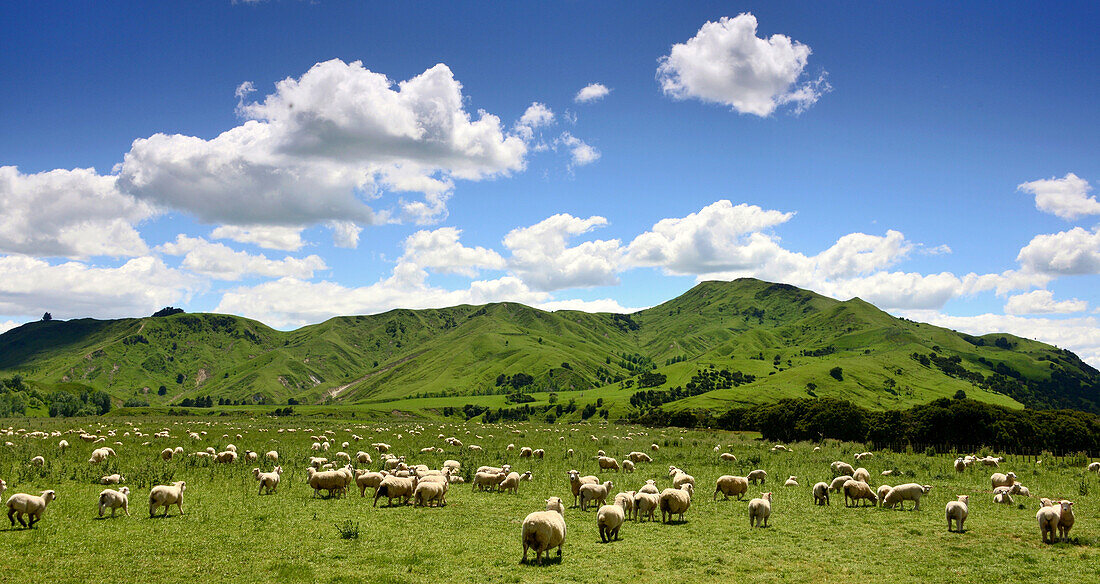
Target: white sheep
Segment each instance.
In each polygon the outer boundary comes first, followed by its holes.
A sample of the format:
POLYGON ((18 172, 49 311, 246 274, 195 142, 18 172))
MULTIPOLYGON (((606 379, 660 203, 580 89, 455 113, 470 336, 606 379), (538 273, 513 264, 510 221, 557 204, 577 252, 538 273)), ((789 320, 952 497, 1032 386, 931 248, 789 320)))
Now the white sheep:
POLYGON ((329 496, 337 495, 345 490, 350 481, 342 471, 334 470, 318 471, 310 466, 307 470, 307 482, 310 487, 314 489, 314 496, 318 495, 322 489, 327 491, 329 496))
POLYGON ((149 497, 149 512, 151 519, 159 507, 165 507, 164 517, 168 517, 169 508, 172 504, 176 504, 180 515, 182 515, 182 500, 184 491, 186 486, 184 481, 179 481, 169 485, 159 485, 152 488, 149 497))
POLYGON ((1006 474, 998 473, 993 473, 990 478, 993 489, 994 488, 1002 486, 1006 486, 1010 487, 1015 483, 1016 476, 1012 471, 1006 474))
POLYGON ((623 472, 629 473, 633 473, 635 469, 634 463, 629 460, 624 460, 622 463, 622 468, 623 472))
POLYGON ((44 466, 45 462, 44 457, 40 456, 35 456, 29 461, 32 466, 40 467, 44 466))
POLYGON ((1017 482, 1012 485, 1011 490, 1011 494, 1016 495, 1021 495, 1025 497, 1030 497, 1030 493, 1029 489, 1025 486, 1017 482))
POLYGON ((161 451, 160 455, 163 460, 167 461, 172 459, 174 455, 174 450, 171 448, 165 448, 161 451))
POLYGON ((265 453, 265 459, 273 464, 278 463, 279 459, 279 453, 273 450, 265 453))
POLYGON ((384 478, 376 490, 373 505, 371 506, 376 506, 377 502, 380 497, 387 497, 389 506, 393 506, 393 499, 402 499, 404 504, 408 504, 409 499, 413 496, 419 480, 415 477, 398 477, 390 475, 384 478))
POLYGON ((2 496, 7 487, 7 486, 6 482, 2 479, 0 479, 0 496, 2 496))
POLYGON ((829 487, 828 483, 822 482, 818 482, 813 486, 812 491, 815 505, 825 506, 830 504, 829 499, 829 492, 828 494, 829 487))
POLYGON ((952 532, 952 521, 954 521, 957 533, 964 533, 964 523, 968 515, 968 495, 958 495, 957 500, 948 502, 945 509, 945 514, 949 532, 952 532))
POLYGON ((1041 506, 1036 515, 1036 518, 1040 529, 1041 537, 1043 543, 1054 543, 1056 539, 1056 532, 1058 532, 1061 513, 1060 507, 1056 508, 1051 506, 1041 506))
POLYGON ((1087 466, 1087 470, 1090 472, 1095 472, 1100 473, 1100 462, 1092 462, 1087 466))
POLYGON ((647 454, 643 452, 635 451, 628 455, 629 460, 635 463, 639 463, 643 462, 650 463, 652 462, 652 458, 647 454))
POLYGON ((689 509, 693 492, 693 485, 689 483, 684 483, 682 487, 665 489, 660 495, 659 504, 662 514, 662 522, 672 521, 673 515, 678 515, 681 522, 684 521, 683 515, 689 509))
POLYGON ((720 460, 725 461, 732 462, 736 462, 737 460, 736 456, 727 452, 720 454, 720 460))
POLYGON ((799 486, 798 482, 796 481, 797 477, 793 475, 792 475, 785 481, 784 486, 788 487, 793 486, 799 486))
POLYGON ((761 498, 754 498, 749 503, 749 512, 750 528, 757 527, 767 527, 768 519, 770 516, 771 510, 772 492, 762 493, 761 498))
POLYGON ((101 483, 105 485, 116 485, 125 482, 125 478, 121 475, 117 473, 101 477, 101 483))
POLYGON ((363 470, 358 470, 356 473, 356 477, 355 481, 360 490, 361 497, 365 497, 365 489, 369 487, 375 490, 380 485, 385 475, 379 472, 374 472, 363 470))
POLYGON ((852 480, 854 478, 849 475, 843 475, 834 478, 831 482, 829 488, 835 493, 840 493, 843 486, 848 480, 852 480))
POLYGON ((922 496, 929 493, 932 488, 932 485, 922 485, 915 483, 908 483, 896 486, 890 491, 882 502, 882 507, 887 508, 893 508, 896 504, 900 509, 904 509, 903 501, 914 501, 915 504, 913 510, 919 510, 920 501, 922 496))
POLYGON ((1014 501, 1011 496, 1010 492, 1002 492, 1000 493, 996 493, 993 498, 994 502, 1000 504, 1013 505, 1014 501))
POLYGON ((625 519, 625 510, 623 506, 616 504, 604 505, 599 508, 597 512, 597 525, 601 540, 605 543, 613 539, 618 540, 619 531, 625 519))
POLYGON ((835 461, 829 465, 835 477, 845 475, 853 476, 856 470, 848 463, 841 461, 835 461))
POLYGON ((716 500, 717 495, 721 492, 724 496, 725 501, 731 496, 736 496, 738 500, 742 500, 743 496, 747 493, 749 481, 746 477, 741 477, 729 475, 723 475, 716 480, 716 489, 711 500, 716 500))
POLYGON ((638 492, 641 493, 659 494, 660 490, 656 487, 656 483, 653 479, 648 479, 638 492))
POLYGON ((603 456, 599 456, 597 459, 599 467, 601 471, 608 470, 620 471, 620 466, 618 462, 615 458, 603 456))
POLYGON ((493 490, 507 477, 507 473, 501 472, 476 472, 471 483, 472 487, 471 491, 482 490, 493 490))
POLYGON ((69 441, 63 439, 59 441, 58 446, 62 453, 63 454, 70 446, 69 441))
POLYGON ((1072 508, 1073 503, 1071 501, 1063 500, 1060 503, 1060 516, 1058 526, 1059 537, 1064 542, 1068 541, 1068 534, 1075 522, 1075 517, 1072 508))
POLYGON ((747 479, 750 483, 755 484, 765 484, 767 474, 765 470, 758 469, 752 471, 747 475, 747 479))
POLYGON ((582 484, 578 492, 579 496, 580 507, 582 511, 587 511, 588 504, 592 502, 599 502, 601 505, 606 503, 607 498, 613 485, 612 481, 607 481, 602 484, 582 484))
POLYGON ((532 478, 532 473, 528 471, 521 475, 516 472, 512 472, 505 476, 505 478, 501 480, 498 486, 499 490, 503 492, 509 490, 514 494, 518 494, 518 486, 521 481, 530 481, 532 478))
POLYGON ((574 496, 574 507, 578 505, 579 490, 583 484, 598 484, 599 480, 598 477, 592 475, 581 477, 578 471, 576 469, 568 471, 571 491, 574 496))
POLYGON ((866 482, 854 480, 846 481, 843 487, 845 502, 845 506, 855 506, 856 501, 870 501, 872 506, 876 505, 878 501, 877 495, 866 482), (851 500, 851 505, 848 504, 851 500))
POLYGON ((550 549, 557 547, 559 558, 562 554, 562 548, 566 535, 566 525, 561 508, 554 510, 531 512, 522 522, 521 537, 523 549, 522 563, 527 563, 528 548, 534 550, 536 554, 536 561, 542 565, 542 553, 546 552, 548 557, 550 549))
POLYGON ((38 496, 21 493, 14 494, 7 500, 8 516, 13 527, 17 518, 22 527, 33 527, 41 518, 49 503, 57 498, 54 490, 45 490, 38 496), (23 518, 25 514, 29 516, 30 523, 25 522, 23 518))
POLYGON ((106 489, 100 493, 98 501, 98 511, 99 517, 103 517, 105 510, 111 508, 111 517, 114 517, 117 509, 122 508, 128 517, 129 516, 128 507, 128 496, 130 492, 129 488, 124 486, 118 490, 106 489))
POLYGON ((892 486, 886 485, 880 485, 876 491, 876 493, 878 500, 884 502, 886 497, 893 488, 892 486))
POLYGON ((635 509, 635 513, 639 520, 644 517, 648 517, 650 521, 655 521, 654 512, 660 505, 660 495, 657 493, 652 493, 639 491, 635 495, 635 499, 634 503, 635 509))
POLYGON ((861 467, 856 469, 852 476, 853 480, 855 480, 870 484, 870 474, 865 468, 861 467))
POLYGON ((551 497, 546 500, 547 505, 546 510, 549 511, 556 511, 564 516, 564 506, 562 500, 558 497, 551 497))
POLYGON ((627 519, 631 519, 635 510, 635 491, 629 491, 627 492, 621 492, 616 495, 613 501, 614 504, 621 506, 624 510, 627 519))
POLYGON ((262 494, 266 489, 266 493, 269 494, 276 492, 282 471, 282 466, 276 466, 272 473, 264 473, 258 468, 253 468, 252 473, 254 477, 260 484, 258 494, 262 494))
POLYGON ((449 483, 445 482, 440 483, 432 481, 426 482, 418 482, 413 492, 414 506, 431 506, 433 501, 440 507, 446 505, 446 498, 445 498, 449 483))

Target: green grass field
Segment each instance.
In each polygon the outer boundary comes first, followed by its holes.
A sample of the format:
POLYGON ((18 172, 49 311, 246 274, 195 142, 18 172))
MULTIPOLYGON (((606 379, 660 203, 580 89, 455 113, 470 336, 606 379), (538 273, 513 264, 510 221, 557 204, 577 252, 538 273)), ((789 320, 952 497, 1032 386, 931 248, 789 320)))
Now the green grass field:
POLYGON ((1083 469, 1085 460, 1010 458, 999 470, 1016 472, 1034 496, 1018 507, 993 504, 987 466, 956 474, 950 456, 881 452, 864 463, 875 485, 918 481, 936 486, 918 511, 844 507, 842 495, 833 495, 830 507, 814 507, 809 489, 814 482, 831 478, 828 463, 839 459, 852 463, 862 444, 826 442, 816 454, 809 443, 792 444, 792 453, 773 453, 752 435, 594 424, 510 425, 451 424, 328 418, 162 417, 141 418, 29 419, 3 421, 2 428, 63 432, 76 428, 103 435, 120 456, 96 467, 86 462, 93 447, 72 434, 39 439, 16 435, 0 436, 0 475, 8 484, 5 500, 13 493, 56 489, 58 497, 34 529, 0 527, 0 573, 5 583, 116 582, 239 582, 249 579, 283 582, 546 582, 793 581, 797 582, 990 581, 1095 582, 1099 576, 1100 480, 1083 469), (516 495, 471 491, 469 484, 452 485, 444 508, 377 507, 354 491, 347 499, 316 499, 304 479, 313 435, 333 431, 330 458, 348 440, 347 452, 368 451, 379 461, 369 443, 382 440, 411 462, 438 468, 445 459, 459 459, 467 478, 478 465, 508 463, 535 476, 516 495), (649 478, 666 488, 670 463, 694 475, 698 489, 684 523, 626 523, 615 543, 600 543, 593 511, 566 508, 567 537, 562 560, 544 566, 521 565, 520 522, 552 495, 572 503, 566 472, 572 468, 614 481, 613 493, 636 489, 649 478), (187 457, 166 462, 157 457, 162 448, 181 446, 189 453, 211 446, 221 451, 227 443, 260 452, 279 450, 284 471, 278 493, 260 497, 246 461, 224 465, 187 457), (766 488, 775 494, 769 528, 749 530, 746 501, 711 501, 716 478, 723 474, 743 475, 757 467, 769 472, 764 489, 749 487, 753 497, 766 488), (1077 520, 1070 543, 1041 544, 1035 518, 1039 496, 1074 500, 1077 520), (120 471, 131 491, 130 517, 96 518, 99 477, 120 471), (152 484, 186 480, 182 517, 173 509, 167 519, 149 519, 147 499, 152 484), (651 442, 659 445, 652 464, 639 464, 636 473, 600 473, 593 458, 598 448, 621 460, 631 450, 649 451, 651 442), (947 533, 943 506, 959 493, 972 496, 965 534, 947 533), (520 459, 508 444, 547 449, 544 460, 520 459), (446 445, 439 434, 484 447, 481 453, 446 445), (336 525, 357 525, 358 536, 344 539, 336 525), (720 462, 714 446, 737 455, 738 462, 720 462), (208 432, 202 441, 187 440, 188 430, 208 432), (800 487, 782 487, 788 475, 797 475, 800 487), (73 445, 62 455, 56 445, 62 437, 73 445), (168 428, 171 439, 153 439, 152 433, 168 428), (38 454, 47 460, 41 469, 28 464, 38 454), (420 454, 428 446, 443 447, 444 453, 420 454), (885 469, 896 469, 902 477, 880 477, 885 469))

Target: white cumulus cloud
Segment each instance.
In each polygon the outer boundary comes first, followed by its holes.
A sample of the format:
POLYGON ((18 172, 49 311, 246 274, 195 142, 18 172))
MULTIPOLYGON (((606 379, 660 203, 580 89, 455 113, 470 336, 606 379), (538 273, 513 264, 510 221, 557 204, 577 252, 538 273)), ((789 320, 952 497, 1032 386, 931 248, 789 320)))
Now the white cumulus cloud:
POLYGON ((459 241, 461 230, 451 227, 444 227, 432 231, 422 230, 410 235, 404 242, 404 254, 401 259, 406 262, 441 273, 451 273, 475 277, 480 269, 490 269, 499 270, 504 268, 506 264, 504 258, 494 251, 483 247, 465 247, 459 241))
POLYGON ((1053 234, 1043 234, 1035 236, 1018 254, 1017 260, 1024 269, 1040 273, 1062 275, 1100 274, 1100 227, 1089 231, 1080 227, 1076 227, 1070 230, 1053 234))
POLYGON ((1018 185, 1018 190, 1033 194, 1035 198, 1036 209, 1052 214, 1067 220, 1072 220, 1080 216, 1100 214, 1100 202, 1093 196, 1087 194, 1093 189, 1086 180, 1080 178, 1073 173, 1067 173, 1062 179, 1055 178, 1026 182, 1018 185))
POLYGON ((798 113, 816 102, 823 93, 831 89, 823 74, 816 79, 797 84, 807 64, 811 51, 810 47, 779 33, 765 39, 757 37, 757 18, 749 13, 743 13, 734 18, 723 17, 717 22, 707 21, 688 42, 674 44, 670 53, 660 59, 656 76, 664 93, 676 99, 696 98, 702 101, 727 105, 740 113, 767 117, 782 105, 791 104, 798 113))
POLYGON ((573 99, 577 103, 588 103, 601 100, 610 93, 610 89, 601 83, 592 83, 579 90, 573 99))
POLYGON ((557 214, 528 227, 514 229, 507 234, 503 241, 512 254, 508 261, 508 268, 535 289, 545 291, 578 287, 589 287, 614 284, 618 282, 617 274, 621 269, 623 253, 619 240, 603 240, 587 241, 572 247, 568 246, 568 239, 607 224, 606 217, 594 216, 584 219, 567 214, 557 214))
POLYGON ((595 148, 568 132, 563 132, 557 142, 565 147, 569 150, 571 158, 571 167, 588 165, 600 159, 601 153, 595 148))
POLYGON ((253 244, 266 249, 274 249, 284 251, 298 251, 304 244, 301 235, 303 228, 292 226, 276 226, 254 225, 250 226, 222 225, 214 229, 209 236, 215 239, 227 239, 243 243, 253 244))
POLYGON ((315 271, 327 269, 325 262, 318 255, 311 255, 304 258, 296 258, 288 256, 280 260, 270 259, 263 255, 255 255, 242 251, 236 251, 223 244, 209 242, 202 238, 190 237, 184 234, 179 234, 174 242, 166 243, 158 247, 159 251, 171 255, 179 255, 183 257, 180 267, 192 272, 218 280, 237 280, 254 276, 277 278, 281 277, 312 278, 315 271))
POLYGON ((1025 293, 1011 296, 1005 304, 1004 311, 1008 314, 1016 315, 1033 314, 1060 314, 1082 312, 1088 310, 1088 302, 1083 300, 1075 299, 1060 301, 1055 301, 1052 292, 1048 290, 1035 290, 1025 293))

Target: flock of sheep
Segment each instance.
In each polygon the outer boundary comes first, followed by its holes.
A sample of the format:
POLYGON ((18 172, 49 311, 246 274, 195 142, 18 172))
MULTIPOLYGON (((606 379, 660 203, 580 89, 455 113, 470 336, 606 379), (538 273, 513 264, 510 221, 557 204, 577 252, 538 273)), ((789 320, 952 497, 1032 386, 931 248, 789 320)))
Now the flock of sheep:
MULTIPOLYGON (((390 445, 381 441, 369 444, 381 463, 376 471, 354 466, 374 464, 374 457, 364 449, 351 456, 347 440, 330 458, 325 454, 336 444, 332 430, 311 437, 311 455, 304 458, 307 483, 315 496, 342 497, 355 487, 364 498, 368 488, 373 489, 373 507, 383 497, 390 504, 444 507, 450 485, 464 482, 459 460, 447 459, 437 470, 422 464, 406 464, 406 457, 392 454, 390 445)), ((594 507, 596 528, 602 542, 617 540, 626 521, 655 521, 659 509, 662 522, 684 521, 696 491, 696 479, 678 466, 668 466, 668 487, 661 489, 655 480, 645 480, 638 489, 613 493, 614 481, 569 469, 566 478, 574 506, 585 512, 594 507)), ((932 491, 933 485, 909 483, 871 488, 871 474, 865 469, 837 459, 828 467, 832 480, 818 482, 811 487, 813 505, 830 506, 830 493, 843 494, 846 507, 875 506, 904 509, 905 502, 911 502, 913 511, 919 510, 922 497, 932 491)), ((524 563, 532 550, 538 563, 555 548, 560 557, 566 536, 565 508, 562 498, 555 496, 545 499, 545 509, 532 512, 522 521, 521 536, 524 563)), ((1036 518, 1043 543, 1067 539, 1075 520, 1072 501, 1041 498, 1036 518)), ((521 483, 533 479, 532 471, 521 473, 504 464, 500 466, 481 466, 472 472, 471 489, 475 492, 496 491, 518 493, 521 483)), ((30 529, 41 520, 49 504, 57 498, 56 490, 44 490, 41 494, 15 493, 7 499, 9 521, 30 529)), ((712 498, 743 500, 752 485, 764 485, 769 475, 764 469, 755 469, 744 476, 724 475, 717 478, 712 498)), ((654 442, 648 452, 632 451, 620 461, 600 450, 592 458, 599 473, 631 473, 640 465, 653 463, 661 448, 654 442)), ((150 518, 162 507, 166 518, 172 505, 182 514, 185 481, 151 487, 148 498, 150 518)), ((994 503, 1015 505, 1014 497, 1031 497, 1030 491, 1018 481, 1015 473, 994 472, 990 478, 994 503)), ((278 451, 270 450, 261 457, 273 469, 266 472, 257 467, 250 470, 260 495, 276 494, 283 472, 278 451)), ((103 489, 95 502, 100 517, 120 509, 128 516, 129 487, 103 489)), ((112 447, 104 444, 116 432, 100 435, 72 429, 78 438, 95 446, 87 463, 96 466, 118 455, 112 447)), ((772 514, 773 492, 765 492, 747 503, 749 528, 766 527, 772 514)), ((969 495, 960 495, 944 509, 948 531, 963 532, 969 509, 969 495)), ((230 465, 239 459, 237 447, 229 443, 220 452, 212 447, 192 452, 189 457, 230 465)), ((955 460, 954 469, 961 474, 973 466, 999 467, 1003 458, 965 456, 955 460)), ((483 448, 440 433, 438 437, 446 445, 483 456, 483 448)), ((62 433, 27 432, 8 429, 0 434, 44 439, 60 437, 62 433)), ((185 455, 183 446, 162 449, 158 456, 167 462, 185 455)), ((546 449, 519 448, 518 458, 541 459, 547 456, 546 449)), ((126 436, 174 439, 167 429, 148 436, 135 427, 126 436)), ((126 480, 119 472, 101 477, 104 485, 117 486, 126 480)), ((716 445, 715 452, 722 463, 737 462, 737 457, 716 445)), ((260 453, 248 450, 239 458, 251 463, 261 461, 260 453)), ((206 432, 188 431, 185 435, 192 443, 204 440, 206 432)), ((26 464, 41 467, 47 462, 42 455, 31 458, 26 464)), ((71 447, 64 437, 57 442, 60 457, 71 447)), ((421 448, 421 453, 444 453, 442 446, 421 448)), ((784 488, 799 486, 796 475, 783 482, 784 488)), ((855 454, 856 463, 875 455, 869 451, 855 454)), ((562 453, 565 458, 583 459, 570 448, 562 453)), ((1087 470, 1100 473, 1100 463, 1091 463, 1087 470)), ((775 445, 772 452, 790 451, 785 445, 775 445)), ((0 496, 8 485, 0 478, 0 496)), ((506 452, 516 451, 515 444, 508 444, 506 452)), ((363 440, 359 435, 351 434, 351 441, 363 440)))

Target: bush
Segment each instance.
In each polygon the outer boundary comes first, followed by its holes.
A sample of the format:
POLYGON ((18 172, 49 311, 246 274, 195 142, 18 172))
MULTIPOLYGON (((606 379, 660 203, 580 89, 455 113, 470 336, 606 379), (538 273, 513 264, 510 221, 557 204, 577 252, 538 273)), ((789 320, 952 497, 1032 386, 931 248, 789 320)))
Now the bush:
POLYGON ((354 522, 349 519, 342 523, 334 524, 342 540, 343 539, 358 539, 359 535, 359 522, 354 522))
POLYGON ((831 376, 838 381, 843 381, 843 372, 841 367, 837 366, 830 369, 829 374, 831 376))

